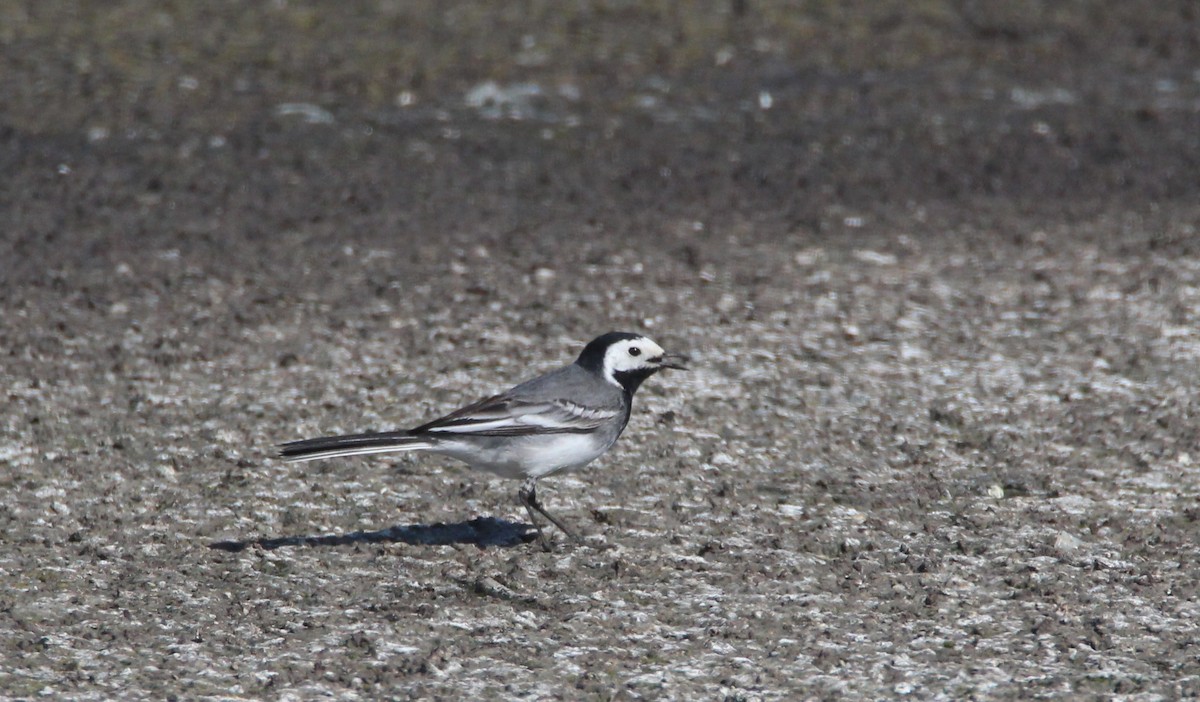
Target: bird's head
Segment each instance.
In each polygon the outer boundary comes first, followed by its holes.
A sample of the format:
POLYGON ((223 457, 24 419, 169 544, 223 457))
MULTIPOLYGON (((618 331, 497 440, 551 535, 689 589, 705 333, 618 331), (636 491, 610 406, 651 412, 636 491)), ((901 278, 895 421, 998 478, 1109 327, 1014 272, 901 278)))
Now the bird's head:
POLYGON ((663 369, 688 370, 682 363, 687 361, 686 356, 669 354, 653 340, 639 334, 624 332, 610 332, 594 339, 584 349, 577 361, 579 365, 601 374, 606 381, 619 386, 628 392, 633 393, 643 381, 663 369))

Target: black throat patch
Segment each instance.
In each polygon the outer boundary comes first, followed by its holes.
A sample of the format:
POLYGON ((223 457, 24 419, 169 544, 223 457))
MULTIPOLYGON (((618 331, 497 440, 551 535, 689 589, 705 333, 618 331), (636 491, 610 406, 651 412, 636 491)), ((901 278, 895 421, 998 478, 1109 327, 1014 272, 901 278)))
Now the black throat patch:
POLYGON ((613 377, 621 386, 629 397, 633 395, 642 383, 657 372, 658 368, 649 368, 627 371, 618 371, 613 373, 613 377))

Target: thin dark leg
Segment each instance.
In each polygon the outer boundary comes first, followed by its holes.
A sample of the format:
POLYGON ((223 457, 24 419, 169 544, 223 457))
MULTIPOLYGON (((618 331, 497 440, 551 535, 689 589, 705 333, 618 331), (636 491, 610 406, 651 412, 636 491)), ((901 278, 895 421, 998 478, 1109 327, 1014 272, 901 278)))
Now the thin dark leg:
POLYGON ((574 541, 579 542, 579 538, 559 520, 548 512, 539 502, 536 495, 536 483, 534 479, 527 479, 518 492, 518 497, 527 510, 531 520, 538 532, 540 542, 545 550, 550 550, 548 541, 536 517, 535 512, 543 516, 574 541))
POLYGON ((537 532, 539 542, 545 551, 550 551, 549 543, 535 514, 529 498, 533 495, 532 480, 522 485, 518 493, 518 498, 525 508, 529 516, 530 520, 537 532))

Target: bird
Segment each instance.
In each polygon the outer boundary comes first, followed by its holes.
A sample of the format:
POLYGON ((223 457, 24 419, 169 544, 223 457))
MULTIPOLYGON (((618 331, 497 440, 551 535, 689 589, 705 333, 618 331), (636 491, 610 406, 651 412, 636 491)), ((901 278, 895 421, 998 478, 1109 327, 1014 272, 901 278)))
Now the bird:
POLYGON ((633 395, 645 380, 665 369, 686 370, 687 355, 668 353, 652 339, 638 333, 613 331, 599 336, 587 343, 573 362, 411 429, 313 438, 278 444, 278 457, 291 462, 370 454, 416 451, 442 455, 503 477, 523 480, 517 498, 528 514, 543 548, 550 551, 550 544, 536 516, 540 514, 577 543, 579 538, 539 502, 536 491, 538 479, 583 468, 610 449, 630 421, 633 395))

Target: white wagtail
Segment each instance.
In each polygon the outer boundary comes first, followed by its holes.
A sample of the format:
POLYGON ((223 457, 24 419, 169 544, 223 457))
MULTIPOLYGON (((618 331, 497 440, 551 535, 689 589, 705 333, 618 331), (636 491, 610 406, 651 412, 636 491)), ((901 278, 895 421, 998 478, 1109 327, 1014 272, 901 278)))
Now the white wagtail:
POLYGON ((613 445, 629 421, 633 394, 645 379, 666 368, 684 370, 685 356, 668 354, 656 342, 635 333, 609 332, 588 343, 575 362, 410 430, 337 436, 295 441, 280 445, 280 456, 292 462, 355 455, 407 451, 425 451, 448 456, 504 477, 525 479, 518 495, 536 529, 543 548, 548 544, 534 513, 539 513, 576 541, 575 535, 537 501, 535 481, 546 476, 583 467, 601 455, 613 445))

